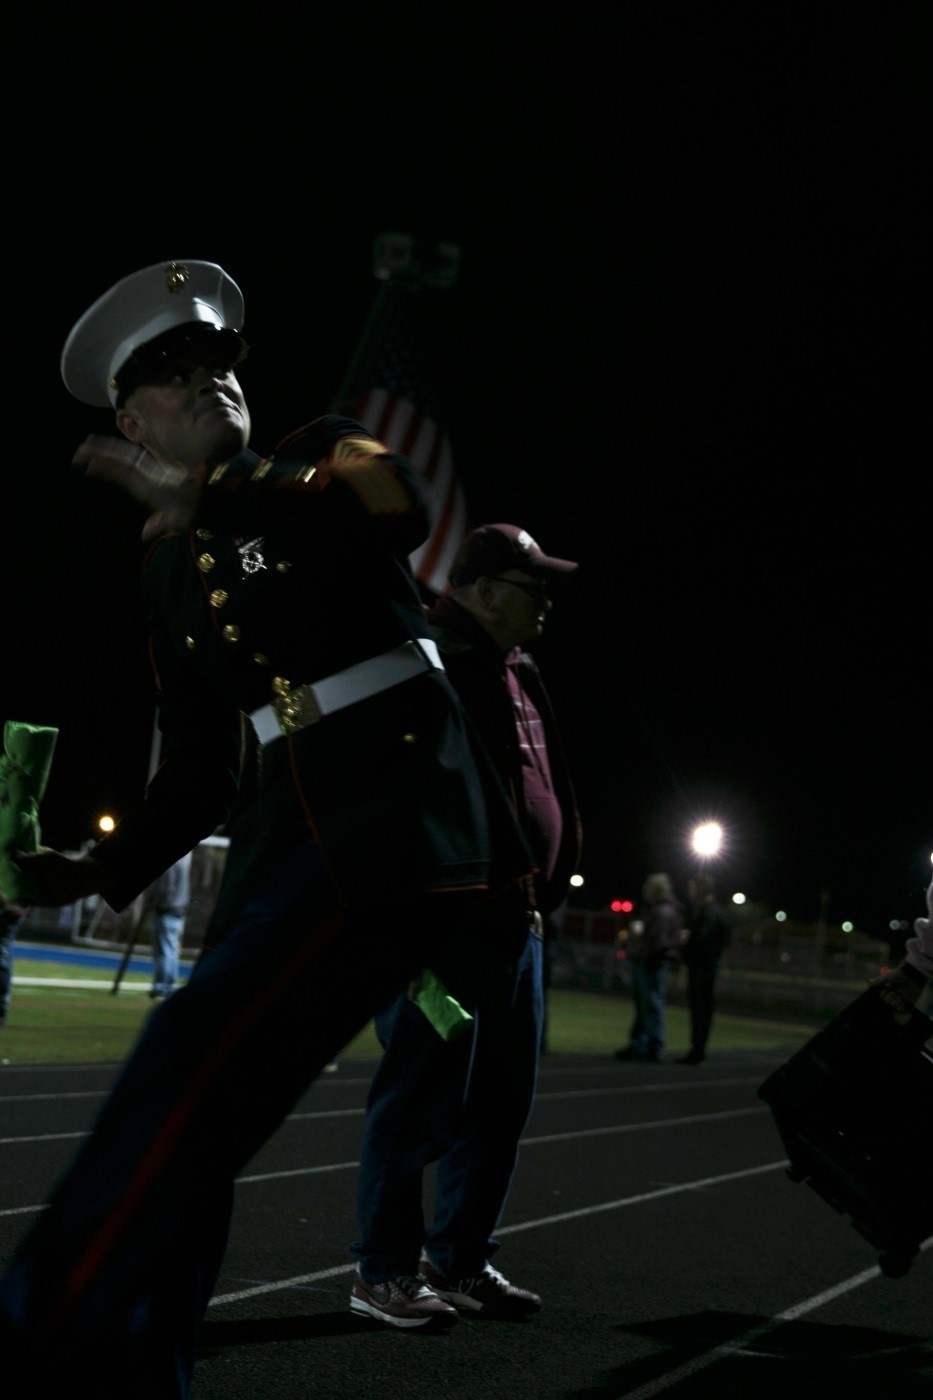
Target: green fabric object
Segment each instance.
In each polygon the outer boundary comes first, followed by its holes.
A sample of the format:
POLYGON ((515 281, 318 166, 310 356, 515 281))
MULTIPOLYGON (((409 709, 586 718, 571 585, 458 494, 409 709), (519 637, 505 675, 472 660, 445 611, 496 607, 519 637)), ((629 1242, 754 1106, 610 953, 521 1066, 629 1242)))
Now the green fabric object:
POLYGON ((449 993, 440 979, 428 969, 424 969, 419 977, 420 988, 414 999, 420 1009, 443 1040, 450 1041, 463 1032, 473 1021, 473 1017, 449 993))
POLYGON ((0 891, 8 901, 28 901, 28 892, 21 871, 12 858, 17 850, 29 853, 36 851, 41 843, 38 810, 47 785, 58 729, 8 720, 4 727, 3 748, 0 758, 0 891))

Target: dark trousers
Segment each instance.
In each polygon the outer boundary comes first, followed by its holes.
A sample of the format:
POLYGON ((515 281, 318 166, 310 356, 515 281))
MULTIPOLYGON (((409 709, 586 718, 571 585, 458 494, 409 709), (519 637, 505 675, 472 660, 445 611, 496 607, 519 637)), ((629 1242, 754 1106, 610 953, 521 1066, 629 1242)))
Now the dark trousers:
POLYGON ((310 840, 302 840, 270 870, 216 948, 201 955, 187 984, 153 1010, 89 1137, 52 1194, 47 1208, 22 1242, 0 1282, 0 1338, 5 1396, 84 1393, 98 1400, 181 1400, 189 1394, 201 1323, 226 1247, 235 1176, 283 1121, 310 1082, 427 961, 426 949, 437 942, 439 928, 455 926, 459 896, 426 896, 398 910, 350 914, 335 907, 331 883, 310 840))
POLYGON ((714 1009, 714 991, 718 968, 718 961, 705 961, 688 966, 688 999, 691 1027, 691 1053, 704 1056, 710 1032, 714 1009))
POLYGON ((529 932, 514 958, 501 966, 486 958, 476 996, 461 995, 453 976, 444 980, 474 1015, 474 1025, 452 1042, 444 1043, 417 1006, 403 994, 375 1020, 384 1053, 369 1092, 359 1176, 358 1213, 362 1238, 351 1247, 363 1277, 373 1283, 416 1272, 422 1246, 442 1275, 454 1280, 477 1275, 499 1247, 493 1233, 501 1218, 518 1155, 518 1143, 532 1106, 539 1060, 543 1018, 542 940, 529 932), (423 1172, 436 1161, 433 1214, 426 1223, 423 1204, 423 1172))

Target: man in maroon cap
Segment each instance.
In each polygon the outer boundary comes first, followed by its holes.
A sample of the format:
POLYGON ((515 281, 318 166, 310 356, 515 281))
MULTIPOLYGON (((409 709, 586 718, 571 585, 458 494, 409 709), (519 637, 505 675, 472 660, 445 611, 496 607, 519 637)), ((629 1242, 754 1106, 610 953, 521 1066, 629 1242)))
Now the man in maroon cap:
POLYGON ((543 919, 562 902, 579 858, 581 834, 578 811, 553 713, 537 667, 525 648, 541 637, 550 607, 549 586, 578 567, 574 562, 546 555, 527 531, 510 524, 486 524, 468 535, 451 566, 449 590, 428 615, 449 676, 513 804, 537 864, 509 908, 488 909, 477 918, 466 956, 431 963, 449 990, 475 1019, 458 1038, 442 1041, 415 1002, 416 983, 375 1018, 384 1053, 370 1088, 359 1173, 358 1212, 362 1238, 351 1247, 359 1267, 351 1292, 351 1310, 400 1328, 450 1325, 460 1313, 522 1319, 541 1308, 539 1295, 511 1283, 488 1262, 500 1246, 492 1234, 500 1222, 517 1159, 518 1143, 532 1105, 544 1026, 543 919), (434 1212, 429 1224, 422 1209, 424 1169, 436 1161, 434 1212))

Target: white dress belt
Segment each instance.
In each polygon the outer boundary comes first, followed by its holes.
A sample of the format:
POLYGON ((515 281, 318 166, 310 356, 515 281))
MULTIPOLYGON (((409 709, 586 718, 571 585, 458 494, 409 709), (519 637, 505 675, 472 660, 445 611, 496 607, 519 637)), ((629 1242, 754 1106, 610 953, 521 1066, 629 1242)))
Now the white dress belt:
POLYGON ((355 664, 339 672, 310 684, 291 687, 277 703, 266 704, 249 715, 262 745, 296 731, 350 705, 371 697, 431 669, 444 670, 438 647, 431 638, 409 639, 390 651, 355 664))

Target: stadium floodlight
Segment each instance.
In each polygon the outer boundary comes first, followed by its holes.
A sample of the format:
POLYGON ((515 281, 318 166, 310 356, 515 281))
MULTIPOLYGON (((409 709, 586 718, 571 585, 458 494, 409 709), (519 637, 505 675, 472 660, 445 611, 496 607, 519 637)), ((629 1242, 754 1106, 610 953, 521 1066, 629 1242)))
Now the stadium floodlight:
POLYGON ((721 849, 724 837, 723 829, 717 821, 705 821, 695 828, 692 835, 692 846, 695 853, 704 857, 715 856, 721 849))

